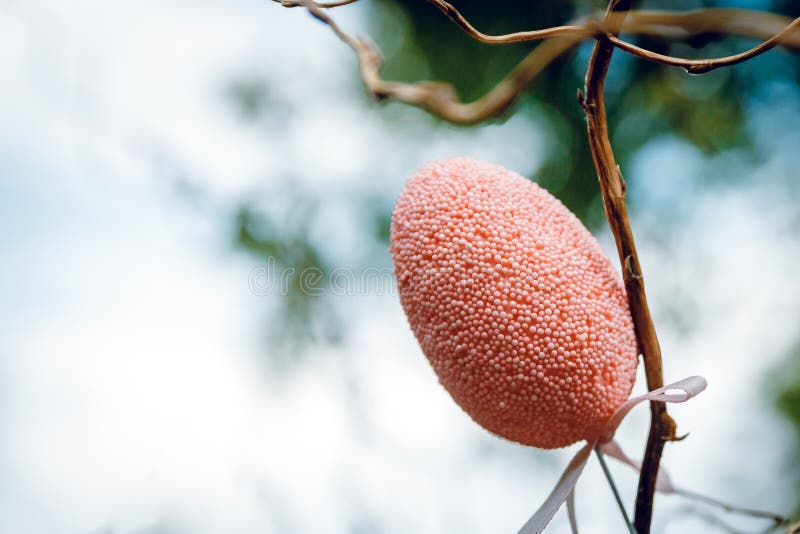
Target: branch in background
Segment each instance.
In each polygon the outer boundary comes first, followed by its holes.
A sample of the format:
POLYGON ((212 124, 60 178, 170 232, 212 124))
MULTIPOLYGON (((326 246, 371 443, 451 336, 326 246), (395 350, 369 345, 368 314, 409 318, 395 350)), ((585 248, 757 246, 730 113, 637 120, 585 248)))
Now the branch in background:
MULTIPOLYGON (((693 36, 714 33, 750 37, 765 40, 781 32, 792 21, 788 17, 759 11, 731 8, 708 8, 681 12, 674 12, 654 10, 630 10, 623 26, 623 32, 641 33, 676 39, 683 39, 693 36)), ((800 48, 800 31, 791 35, 787 35, 781 45, 800 48)))
POLYGON ((766 519, 772 521, 774 527, 780 527, 788 524, 788 519, 778 514, 772 512, 743 507, 738 506, 723 502, 717 499, 691 491, 675 488, 674 494, 679 495, 697 502, 701 502, 721 509, 729 512, 757 518, 766 519))
MULTIPOLYGON (((663 373, 660 347, 647 302, 641 268, 627 212, 625 197, 626 187, 609 140, 604 98, 604 82, 615 46, 609 40, 598 40, 595 44, 587 70, 585 86, 585 97, 582 102, 587 121, 587 130, 591 152, 597 172, 608 222, 616 243, 622 268, 623 276, 637 340, 643 358, 648 389, 653 390, 663 386, 663 373)), ((675 423, 669 415, 663 402, 651 402, 651 422, 637 492, 634 522, 635 531, 641 534, 649 534, 657 475, 665 441, 675 438, 675 423)), ((632 0, 610 0, 606 18, 611 34, 616 34, 621 28, 632 0)))
POLYGON ((579 25, 569 25, 553 27, 540 30, 524 31, 501 35, 487 35, 478 30, 451 4, 443 0, 425 0, 438 8, 470 36, 481 42, 489 44, 504 44, 529 41, 558 36, 585 37, 592 37, 597 33, 590 23, 579 25))
POLYGON ((453 86, 449 83, 425 81, 412 84, 383 80, 380 75, 381 59, 379 55, 362 57, 359 53, 359 64, 363 79, 372 94, 378 99, 391 98, 420 107, 444 120, 457 124, 477 124, 500 115, 510 107, 529 84, 551 63, 582 40, 580 38, 547 39, 539 45, 499 83, 484 96, 470 103, 461 103, 453 86))
MULTIPOLYGON (((317 3, 316 6, 323 9, 328 9, 342 6, 354 3, 359 0, 342 0, 338 1, 323 3, 317 3)), ((297 7, 302 7, 307 5, 300 0, 273 0, 273 2, 280 3, 284 7, 290 8, 297 7)))
POLYGON ((779 45, 800 27, 800 16, 788 25, 780 32, 764 42, 744 52, 724 57, 709 59, 686 59, 673 57, 650 51, 624 41, 613 35, 606 35, 607 40, 619 49, 646 60, 667 65, 681 67, 691 74, 700 74, 709 72, 715 69, 740 63, 748 60, 766 52, 779 45))
MULTIPOLYGON (((511 106, 526 87, 551 63, 586 37, 587 33, 565 37, 547 39, 538 46, 505 78, 480 99, 467 103, 461 102, 451 84, 443 82, 423 81, 412 83, 385 80, 379 75, 384 60, 378 48, 368 40, 355 37, 343 31, 323 9, 352 3, 357 0, 347 0, 322 4, 306 0, 272 0, 286 7, 306 7, 313 16, 330 27, 338 37, 356 53, 362 80, 368 92, 378 100, 391 99, 424 109, 438 118, 455 124, 466 125, 479 123, 499 116, 511 106)), ((721 8, 680 13, 657 11, 630 11, 623 27, 624 32, 679 39, 709 33, 725 33, 758 38, 766 38, 785 27, 789 19, 776 15, 747 10, 721 8)), ((783 44, 800 47, 800 35, 785 35, 783 44)), ((603 29, 602 23, 593 22, 597 28, 603 29)), ((587 20, 577 23, 587 25, 587 20)), ((572 28, 585 26, 563 26, 572 28)))
POLYGON ((479 123, 500 115, 513 104, 519 95, 544 68, 580 41, 577 37, 546 40, 536 47, 511 73, 484 96, 472 103, 464 103, 460 101, 453 87, 450 83, 426 81, 408 83, 384 80, 379 73, 384 61, 377 47, 366 39, 354 37, 340 28, 337 23, 314 2, 305 0, 297 0, 296 4, 304 5, 312 16, 329 26, 334 33, 356 53, 362 80, 368 92, 379 101, 389 98, 422 108, 443 120, 462 125, 479 123))
POLYGON ((700 519, 719 530, 727 534, 745 534, 745 533, 735 528, 717 516, 706 511, 691 507, 687 507, 681 511, 681 516, 694 516, 700 519))
MULTIPOLYGON (((699 74, 745 61, 786 42, 797 29, 800 18, 783 25, 781 30, 774 31, 764 36, 758 35, 768 40, 745 52, 728 57, 691 60, 668 56, 649 51, 620 39, 614 31, 608 32, 606 21, 598 22, 593 16, 571 25, 560 26, 539 30, 518 32, 502 35, 487 35, 476 29, 454 6, 443 0, 426 0, 438 8, 470 36, 481 42, 489 44, 501 44, 527 41, 560 36, 568 36, 600 39, 605 38, 621 50, 641 58, 664 64, 683 67, 692 74, 699 74)), ((689 13, 696 19, 699 15, 703 20, 699 28, 708 33, 709 24, 713 25, 713 17, 723 11, 732 11, 751 20, 775 15, 755 11, 741 10, 728 10, 720 9, 698 10, 689 13)), ((669 12, 659 12, 661 16, 660 25, 667 28, 672 25, 667 23, 669 12)))

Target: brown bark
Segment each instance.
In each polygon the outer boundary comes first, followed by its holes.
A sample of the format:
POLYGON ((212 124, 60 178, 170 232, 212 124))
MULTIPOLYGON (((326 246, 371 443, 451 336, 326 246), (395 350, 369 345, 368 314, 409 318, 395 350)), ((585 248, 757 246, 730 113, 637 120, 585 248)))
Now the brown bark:
MULTIPOLYGON (((660 347, 647 303, 642 272, 628 216, 625 199, 626 187, 609 140, 603 91, 605 79, 614 49, 613 43, 603 40, 597 40, 588 65, 585 87, 585 95, 581 102, 587 119, 587 128, 590 147, 597 172, 608 221, 616 242, 639 349, 643 357, 648 390, 652 390, 664 386, 660 347)), ((638 486, 634 522, 634 526, 639 534, 647 534, 650 530, 656 479, 664 444, 675 437, 675 423, 668 414, 664 402, 651 402, 651 423, 638 486)), ((619 29, 630 4, 629 0, 611 0, 605 21, 619 29)))

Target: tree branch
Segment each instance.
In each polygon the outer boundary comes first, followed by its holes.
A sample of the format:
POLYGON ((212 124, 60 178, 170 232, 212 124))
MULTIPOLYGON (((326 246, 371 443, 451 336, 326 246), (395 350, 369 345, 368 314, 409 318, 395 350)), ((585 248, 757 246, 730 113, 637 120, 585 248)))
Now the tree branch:
POLYGON ((705 495, 679 488, 676 488, 674 493, 697 502, 701 502, 721 509, 729 512, 752 517, 770 520, 776 527, 787 525, 789 521, 787 518, 779 514, 772 512, 733 505, 705 495))
POLYGON ((706 59, 686 59, 669 56, 647 50, 622 40, 611 34, 607 35, 606 39, 616 47, 640 58, 662 64, 681 67, 691 74, 707 73, 718 68, 741 63, 766 52, 779 45, 800 26, 800 17, 798 17, 777 34, 773 36, 766 41, 742 53, 718 58, 706 59))
MULTIPOLYGON (((618 48, 641 58, 665 64, 684 67, 691 73, 697 74, 744 61, 786 42, 798 27, 799 18, 782 25, 782 29, 764 33, 765 22, 777 19, 789 20, 769 13, 747 10, 722 8, 697 10, 685 13, 655 12, 641 12, 633 19, 639 21, 641 29, 650 29, 649 34, 656 28, 647 26, 646 19, 657 23, 661 32, 675 26, 681 26, 690 33, 708 33, 721 23, 731 26, 731 22, 740 23, 741 34, 769 39, 752 49, 737 55, 720 58, 692 60, 672 57, 649 51, 618 38, 615 32, 609 32, 604 21, 600 22, 593 17, 585 18, 572 24, 531 31, 524 31, 500 35, 488 35, 479 31, 449 2, 442 0, 425 0, 438 8, 472 38, 487 44, 503 44, 566 36, 601 39, 606 38, 618 48), (748 20, 752 24, 741 24, 748 20)), ((630 32, 635 25, 623 27, 622 31, 630 32)), ((735 27, 722 29, 735 35, 735 27)), ((796 41, 800 41, 800 34, 794 36, 796 41)))
MULTIPOLYGON (((308 0, 272 0, 286 7, 306 7, 310 14, 330 27, 334 33, 356 53, 362 81, 367 91, 378 100, 391 99, 424 109, 433 115, 455 124, 466 125, 480 123, 500 115, 512 105, 524 89, 551 63, 589 35, 606 35, 605 21, 588 22, 584 19, 564 28, 586 28, 580 34, 547 39, 538 46, 502 80, 483 97, 468 103, 461 102, 453 86, 446 82, 423 81, 412 83, 384 80, 380 75, 383 59, 379 49, 368 40, 352 36, 343 30, 323 9, 349 4, 358 0, 343 0, 338 2, 318 3, 308 0)), ((723 32, 757 38, 768 38, 778 26, 783 27, 790 21, 786 17, 749 10, 719 8, 678 13, 658 11, 629 11, 622 28, 626 33, 645 34, 679 39, 711 32, 723 32)), ((800 47, 800 36, 786 31, 781 44, 800 47)), ((447 15, 463 18, 451 5, 447 15)), ((429 1, 438 5, 450 6, 445 2, 429 1)), ((495 36, 501 40, 507 36, 495 36)))
POLYGON ((381 100, 390 98, 421 108, 442 119, 452 123, 465 125, 479 123, 500 115, 512 105, 524 89, 552 62, 579 42, 582 38, 570 37, 544 40, 516 67, 488 93, 474 102, 464 103, 460 101, 453 86, 449 83, 428 81, 409 83, 384 80, 380 75, 383 59, 379 49, 368 40, 352 36, 346 32, 315 2, 308 0, 298 0, 292 2, 306 7, 310 14, 331 28, 334 33, 356 53, 361 77, 365 88, 374 98, 381 100))
MULTIPOLYGON (((681 12, 674 12, 655 10, 630 10, 623 26, 623 32, 650 34, 667 38, 680 39, 712 33, 744 36, 765 40, 780 32, 791 22, 790 18, 772 13, 732 8, 706 8, 681 12)), ((789 34, 781 44, 790 47, 800 47, 800 32, 794 32, 793 36, 789 34)))
MULTIPOLYGON (((464 125, 480 123, 500 115, 512 105, 524 89, 552 62, 586 37, 576 35, 546 40, 534 49, 529 55, 489 92, 479 99, 468 103, 461 102, 451 84, 443 82, 424 81, 412 83, 384 80, 380 74, 384 59, 377 47, 366 39, 357 38, 343 31, 323 9, 356 2, 352 0, 323 4, 305 0, 272 0, 286 7, 306 7, 313 16, 330 27, 357 55, 361 77, 367 91, 377 100, 392 99, 421 108, 438 117, 451 123, 464 125)), ((630 11, 622 30, 633 33, 679 38, 711 32, 726 32, 763 39, 777 24, 785 25, 788 18, 749 10, 710 9, 681 13, 653 11, 630 11), (762 19, 758 24, 751 21, 762 19)), ((790 35, 783 44, 800 45, 800 34, 793 41, 790 35)), ((595 23, 601 30, 603 23, 595 23)), ((578 24, 587 24, 585 20, 578 24)))
MULTIPOLYGON (((664 386, 660 348, 647 303, 642 273, 625 203, 625 184, 615 159, 608 135, 603 89, 606 76, 614 48, 611 42, 604 40, 596 42, 588 66, 585 85, 585 97, 582 102, 587 121, 587 129, 591 151, 597 172, 608 221, 617 246, 638 345, 643 356, 648 389, 652 390, 664 386)), ((667 413, 665 404, 661 402, 651 402, 651 423, 637 492, 634 525, 638 534, 649 534, 657 473, 665 441, 675 437, 675 423, 667 413)), ((612 34, 618 33, 632 0, 611 0, 606 16, 606 21, 612 34)))
MULTIPOLYGON (((323 9, 328 9, 342 6, 354 3, 359 0, 340 0, 338 1, 323 3, 317 3, 316 6, 323 9)), ((280 3, 284 7, 290 8, 297 7, 302 7, 307 5, 299 0, 273 0, 273 2, 280 3)))
POLYGON ((558 36, 585 37, 591 37, 595 35, 596 31, 591 24, 558 26, 540 30, 524 31, 501 35, 491 35, 485 34, 476 29, 453 5, 443 0, 425 0, 438 8, 470 36, 481 42, 489 44, 504 44, 529 41, 558 36))

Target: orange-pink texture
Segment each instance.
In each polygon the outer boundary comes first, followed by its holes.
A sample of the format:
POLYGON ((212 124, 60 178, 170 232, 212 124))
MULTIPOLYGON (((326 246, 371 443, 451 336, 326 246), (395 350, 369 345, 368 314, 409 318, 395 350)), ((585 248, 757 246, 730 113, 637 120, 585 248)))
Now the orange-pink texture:
POLYGON ((621 279, 594 237, 560 201, 531 181, 499 166, 467 158, 454 158, 427 165, 409 180, 392 215, 390 246, 401 302, 413 331, 442 385, 473 419, 488 430, 507 439, 540 448, 555 448, 599 437, 608 418, 629 395, 635 379, 637 352, 631 317, 621 279))

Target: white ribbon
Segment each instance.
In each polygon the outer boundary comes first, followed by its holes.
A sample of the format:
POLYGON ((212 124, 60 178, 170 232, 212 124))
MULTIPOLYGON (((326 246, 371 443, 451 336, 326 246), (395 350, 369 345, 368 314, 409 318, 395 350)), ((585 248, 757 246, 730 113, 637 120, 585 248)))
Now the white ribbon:
POLYGON ((575 489, 573 488, 568 495, 567 500, 567 507, 568 517, 572 534, 578 534, 577 520, 576 516, 575 507, 575 489))
MULTIPOLYGON (((604 432, 599 440, 589 441, 576 453, 547 499, 518 532, 518 534, 541 534, 563 502, 569 498, 570 523, 574 533, 578 531, 575 523, 573 495, 574 488, 587 462, 593 448, 599 443, 606 453, 639 470, 639 465, 628 457, 613 440, 614 433, 621 422, 634 406, 645 401, 657 401, 679 403, 687 401, 703 391, 707 385, 706 380, 698 376, 693 376, 654 390, 640 396, 629 399, 620 406, 608 421, 604 432)), ((659 472, 657 483, 657 490, 661 485, 661 491, 670 492, 675 490, 665 473, 659 472)))
POLYGON ((685 402, 696 396, 707 387, 707 383, 704 378, 697 376, 692 376, 679 381, 651 391, 641 396, 630 398, 621 405, 612 416, 606 425, 606 430, 604 435, 600 442, 603 443, 611 441, 620 423, 633 407, 644 401, 659 401, 673 403, 680 403, 685 402))
MULTIPOLYGON (((634 460, 627 456, 619 444, 614 440, 600 445, 601 451, 607 455, 614 458, 623 463, 631 467, 638 472, 641 470, 641 463, 634 460)), ((676 491, 665 469, 659 468, 656 484, 656 491, 665 494, 670 494, 676 491)))
POLYGON ((540 534, 564 501, 571 493, 587 462, 595 443, 588 443, 576 453, 547 499, 519 531, 519 534, 540 534))

